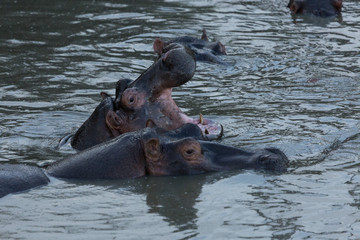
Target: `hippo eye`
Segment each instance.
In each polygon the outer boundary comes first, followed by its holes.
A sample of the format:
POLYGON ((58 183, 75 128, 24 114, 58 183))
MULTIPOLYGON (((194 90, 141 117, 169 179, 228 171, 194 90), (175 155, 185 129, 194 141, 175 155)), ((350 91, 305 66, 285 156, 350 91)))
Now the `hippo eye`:
POLYGON ((181 147, 181 153, 185 160, 190 161, 194 161, 201 160, 201 147, 199 143, 195 140, 191 140, 189 141, 185 141, 181 147))
POLYGON ((145 97, 143 93, 137 89, 133 88, 128 88, 130 89, 126 89, 122 95, 120 105, 126 109, 136 109, 140 107, 144 104, 145 100, 145 97))
MULTIPOLYGON (((184 151, 183 156, 188 160, 193 160, 192 158, 194 157, 192 156, 196 154, 196 150, 192 148, 188 148, 184 151)), ((191 147, 193 146, 188 146, 191 147)))
POLYGON ((132 95, 128 96, 128 106, 132 106, 136 105, 137 101, 137 96, 135 95, 132 95))
POLYGON ((186 152, 186 154, 190 155, 195 152, 193 149, 188 149, 186 152))

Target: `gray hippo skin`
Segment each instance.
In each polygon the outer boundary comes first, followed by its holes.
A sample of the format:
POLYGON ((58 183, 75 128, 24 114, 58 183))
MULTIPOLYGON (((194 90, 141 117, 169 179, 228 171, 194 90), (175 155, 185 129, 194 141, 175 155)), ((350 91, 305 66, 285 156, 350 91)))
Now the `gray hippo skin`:
POLYGON ((172 39, 168 41, 164 41, 159 38, 155 39, 153 47, 155 52, 160 56, 169 50, 167 49, 171 44, 176 43, 181 44, 189 48, 194 54, 196 60, 201 61, 213 63, 226 64, 218 55, 226 55, 225 46, 220 42, 210 42, 206 33, 205 29, 203 29, 203 33, 200 39, 192 37, 186 36, 179 37, 172 39))
POLYGON ((186 124, 182 127, 174 131, 168 131, 158 128, 146 128, 136 132, 130 132, 122 135, 114 139, 85 150, 58 162, 54 164, 47 169, 48 174, 55 177, 62 178, 101 179, 115 179, 141 177, 147 175, 154 176, 185 175, 198 174, 208 172, 220 171, 236 169, 259 169, 278 172, 283 172, 287 170, 288 160, 284 153, 277 149, 273 148, 268 148, 252 151, 247 151, 237 148, 227 146, 213 142, 203 141, 203 137, 201 129, 196 124, 186 124))
POLYGON ((39 186, 46 185, 49 181, 48 177, 44 173, 40 168, 33 166, 18 164, 0 164, 0 198, 10 193, 19 192, 23 191, 39 186))
POLYGON ((108 94, 101 92, 102 101, 96 108, 92 114, 82 125, 71 139, 71 143, 73 147, 79 150, 82 150, 103 142, 107 141, 113 138, 111 130, 107 127, 106 122, 106 116, 108 112, 114 110, 114 103, 112 98, 108 94))
MULTIPOLYGON (((203 141, 204 137, 202 131, 197 125, 189 123, 178 129, 167 131, 157 127, 153 128, 147 128, 134 132, 125 133, 118 137, 68 157, 52 164, 45 170, 47 174, 54 177, 68 179, 114 179, 135 178, 145 176, 166 176, 199 174, 208 172, 223 171, 237 169, 246 169, 263 170, 278 173, 286 171, 289 161, 283 152, 275 148, 268 148, 251 151, 246 151, 238 148, 227 146, 213 142, 203 141)), ((3 164, 0 169, 0 189, 3 196, 7 194, 25 190, 48 183, 48 179, 40 168, 21 165, 3 164)))
POLYGON ((186 47, 180 44, 174 44, 169 45, 166 53, 162 54, 158 60, 134 81, 126 79, 119 80, 116 87, 116 94, 115 99, 104 93, 102 93, 103 100, 86 122, 80 127, 73 137, 71 143, 72 147, 78 150, 83 150, 116 137, 124 133, 139 130, 148 126, 157 126, 167 130, 172 130, 178 128, 187 123, 193 123, 198 125, 209 139, 216 139, 221 137, 223 130, 220 124, 200 116, 198 120, 189 117, 181 111, 172 98, 172 88, 182 85, 188 81, 193 77, 196 65, 193 53, 186 47))
POLYGON ((291 12, 295 14, 312 14, 316 16, 325 17, 333 16, 337 15, 341 13, 342 5, 342 0, 290 0, 288 6, 289 9, 290 7, 291 12))

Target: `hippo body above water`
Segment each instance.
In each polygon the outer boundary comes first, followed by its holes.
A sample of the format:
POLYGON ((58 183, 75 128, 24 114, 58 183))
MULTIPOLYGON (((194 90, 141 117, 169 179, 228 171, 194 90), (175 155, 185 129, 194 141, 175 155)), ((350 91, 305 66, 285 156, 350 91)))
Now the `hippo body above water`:
POLYGON ((341 13, 342 5, 342 0, 290 0, 288 6, 289 9, 290 7, 291 12, 297 14, 312 14, 316 16, 325 17, 333 16, 337 15, 341 13))
POLYGON ((0 164, 0 198, 10 193, 18 192, 23 191, 39 186, 48 184, 50 180, 48 178, 41 169, 35 166, 32 166, 20 164, 9 164, 0 164))
POLYGON ((193 77, 196 65, 193 53, 186 47, 180 44, 175 43, 168 45, 166 53, 165 51, 158 60, 134 81, 126 79, 119 80, 116 87, 116 94, 115 99, 104 93, 102 93, 103 100, 90 117, 78 130, 73 137, 71 141, 71 146, 78 150, 83 150, 116 137, 124 133, 138 130, 150 126, 157 126, 167 130, 172 130, 178 128, 187 123, 193 123, 199 126, 208 139, 216 139, 221 137, 223 130, 220 124, 208 119, 203 118, 195 119, 189 117, 181 111, 172 98, 172 88, 182 85, 188 81, 193 77))
MULTIPOLYGON (((166 176, 199 174, 209 172, 237 169, 258 169, 280 173, 286 171, 288 164, 288 160, 284 153, 274 148, 268 148, 252 151, 248 151, 212 142, 203 141, 204 137, 202 131, 196 124, 184 124, 181 128, 169 131, 159 128, 147 128, 134 132, 129 132, 111 140, 80 152, 50 165, 46 170, 47 174, 54 177, 69 179, 112 179, 135 178, 145 176, 166 176)), ((41 169, 34 167, 20 165, 2 164, 0 170, 0 192, 3 196, 9 193, 21 191, 34 187, 47 184, 49 180, 41 169), (23 179, 28 179, 27 184, 23 188, 23 179), (9 183, 13 187, 8 187, 9 183)))

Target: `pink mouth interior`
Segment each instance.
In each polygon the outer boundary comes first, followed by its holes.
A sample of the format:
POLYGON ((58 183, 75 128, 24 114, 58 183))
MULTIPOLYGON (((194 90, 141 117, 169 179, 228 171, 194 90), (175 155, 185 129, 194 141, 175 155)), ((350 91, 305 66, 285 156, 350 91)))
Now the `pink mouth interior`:
POLYGON ((183 113, 183 119, 184 123, 193 123, 197 125, 202 131, 203 135, 210 140, 215 139, 217 139, 221 137, 223 132, 223 128, 222 125, 212 120, 205 118, 202 119, 202 123, 200 117, 197 119, 196 119, 189 117, 183 113))
POLYGON ((217 139, 221 137, 223 132, 223 128, 222 125, 210 119, 202 118, 202 123, 200 117, 197 119, 192 118, 188 116, 178 107, 174 101, 171 96, 172 91, 171 89, 167 89, 162 92, 160 96, 157 100, 160 104, 161 110, 163 114, 169 118, 172 122, 173 128, 179 127, 187 123, 197 124, 202 131, 204 136, 210 140, 213 139, 217 139))

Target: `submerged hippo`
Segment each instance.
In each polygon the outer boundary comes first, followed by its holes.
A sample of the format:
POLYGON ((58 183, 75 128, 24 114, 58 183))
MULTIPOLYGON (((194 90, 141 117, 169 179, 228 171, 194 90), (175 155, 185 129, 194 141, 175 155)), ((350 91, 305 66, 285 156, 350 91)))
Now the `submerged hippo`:
POLYGON ((23 191, 39 186, 48 184, 50 181, 49 179, 41 169, 35 166, 24 165, 20 164, 0 164, 0 198, 10 193, 18 192, 23 191))
POLYGON ((290 0, 288 6, 289 9, 290 7, 291 12, 297 14, 308 14, 306 13, 312 14, 323 17, 333 16, 341 13, 342 5, 342 0, 290 0))
POLYGON ((104 93, 102 93, 103 100, 98 106, 86 122, 80 127, 71 140, 71 145, 78 150, 83 150, 116 137, 124 133, 138 130, 150 126, 157 126, 167 130, 177 129, 186 123, 196 123, 202 130, 204 135, 211 139, 221 138, 223 130, 220 124, 204 118, 200 115, 200 119, 194 119, 189 117, 181 111, 172 98, 172 88, 182 85, 188 81, 193 77, 195 70, 195 60, 192 52, 186 47, 180 44, 173 43, 168 46, 168 51, 165 53, 135 81, 125 79, 118 81, 116 88, 116 95, 115 99, 104 93))
POLYGON ((164 53, 168 51, 169 46, 174 43, 178 43, 183 45, 187 47, 192 50, 194 54, 197 61, 203 61, 215 63, 219 63, 224 64, 224 62, 216 55, 226 55, 225 47, 222 43, 218 42, 209 42, 205 29, 203 29, 203 33, 200 39, 192 37, 186 36, 176 38, 165 42, 159 38, 154 41, 153 47, 155 52, 160 56, 164 53))
MULTIPOLYGON (((198 174, 208 172, 236 169, 259 169, 278 172, 278 173, 286 171, 288 164, 288 160, 284 153, 275 148, 269 148, 253 151, 247 151, 212 142, 202 141, 204 137, 200 128, 194 124, 186 124, 180 128, 172 131, 166 131, 160 128, 147 128, 134 132, 129 132, 109 141, 95 146, 59 161, 51 165, 46 169, 46 173, 54 177, 70 179, 117 179, 141 177, 146 175, 155 176, 184 175, 198 174)), ((6 164, 1 168, 0 177, 0 187, 3 193, 8 193, 25 190, 23 187, 6 188, 7 181, 23 184, 19 181, 14 181, 14 176, 22 179, 23 171, 17 171, 16 167, 22 168, 22 165, 12 165, 6 164), (3 175, 10 175, 6 172, 11 172, 12 178, 3 177, 3 175)), ((37 168, 30 168, 27 172, 35 178, 43 178, 44 173, 37 168)), ((28 188, 46 184, 48 179, 41 182, 30 183, 28 188)))

